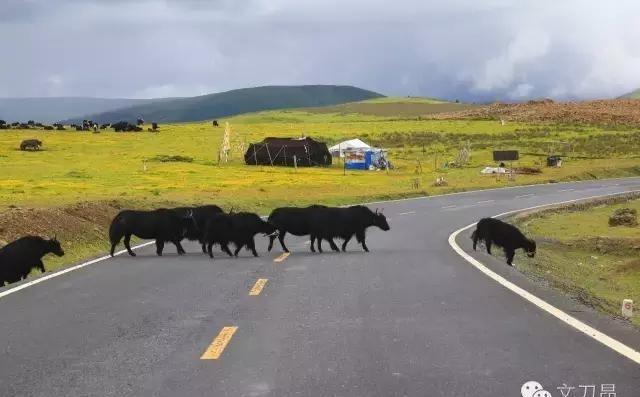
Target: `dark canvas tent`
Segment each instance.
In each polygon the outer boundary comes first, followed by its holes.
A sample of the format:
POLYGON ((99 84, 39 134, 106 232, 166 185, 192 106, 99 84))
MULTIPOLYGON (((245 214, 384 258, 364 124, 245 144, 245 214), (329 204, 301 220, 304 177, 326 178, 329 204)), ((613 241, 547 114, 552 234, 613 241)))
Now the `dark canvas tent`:
POLYGON ((244 157, 247 165, 275 165, 294 166, 295 162, 299 166, 327 166, 332 164, 332 157, 327 148, 325 143, 316 141, 310 138, 265 138, 261 143, 251 143, 244 157))

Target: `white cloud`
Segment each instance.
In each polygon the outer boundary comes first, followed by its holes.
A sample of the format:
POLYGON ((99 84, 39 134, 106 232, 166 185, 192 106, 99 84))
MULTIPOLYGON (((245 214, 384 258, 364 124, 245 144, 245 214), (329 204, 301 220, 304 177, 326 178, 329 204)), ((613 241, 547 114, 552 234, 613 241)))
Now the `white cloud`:
POLYGON ((0 7, 8 11, 0 19, 0 46, 7 55, 0 64, 0 85, 4 96, 78 95, 119 97, 188 95, 264 84, 352 84, 390 94, 440 96, 473 100, 543 97, 561 98, 615 96, 640 86, 640 2, 622 0, 612 4, 594 0, 497 0, 489 1, 455 0, 447 1, 397 0, 391 8, 387 0, 251 0, 247 1, 153 0, 129 1, 119 0, 0 0, 0 7), (50 76, 59 75, 61 84, 51 84, 50 76))

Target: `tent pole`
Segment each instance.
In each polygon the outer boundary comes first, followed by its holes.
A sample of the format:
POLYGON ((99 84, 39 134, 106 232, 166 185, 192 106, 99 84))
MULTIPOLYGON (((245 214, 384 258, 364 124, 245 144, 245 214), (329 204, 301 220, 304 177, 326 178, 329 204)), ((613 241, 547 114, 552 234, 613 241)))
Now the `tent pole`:
POLYGON ((270 152, 268 147, 268 143, 265 143, 265 146, 267 150, 268 155, 270 160, 271 166, 273 166, 273 161, 271 157, 270 152))

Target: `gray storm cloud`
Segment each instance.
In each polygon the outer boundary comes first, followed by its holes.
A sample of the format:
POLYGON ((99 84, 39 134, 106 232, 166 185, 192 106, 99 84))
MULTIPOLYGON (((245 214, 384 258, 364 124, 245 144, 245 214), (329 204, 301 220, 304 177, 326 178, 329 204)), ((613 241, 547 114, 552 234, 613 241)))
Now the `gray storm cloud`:
POLYGON ((189 96, 249 86, 273 84, 350 84, 392 95, 421 95, 472 100, 518 100, 532 97, 577 98, 613 97, 640 86, 640 3, 623 0, 613 3, 585 0, 546 1, 511 0, 432 2, 428 1, 332 0, 225 0, 221 1, 177 0, 0 0, 0 96, 65 96, 134 97, 189 96))

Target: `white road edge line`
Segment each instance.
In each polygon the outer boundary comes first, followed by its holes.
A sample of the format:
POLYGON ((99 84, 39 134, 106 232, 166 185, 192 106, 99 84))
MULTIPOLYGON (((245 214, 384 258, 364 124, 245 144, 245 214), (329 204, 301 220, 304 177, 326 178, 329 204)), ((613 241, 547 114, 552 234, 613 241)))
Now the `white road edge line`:
MULTIPOLYGON (((457 237, 460 233, 473 227, 477 223, 473 223, 457 230, 449 236, 448 242, 452 249, 468 262, 474 266, 483 273, 506 288, 543 310, 574 328, 640 365, 640 352, 603 333, 559 309, 511 282, 491 270, 463 250, 455 241, 457 237)), ((640 190, 601 195, 536 206, 502 213, 494 216, 494 218, 529 210, 587 200, 610 196, 639 192, 640 190)))
POLYGON ((492 200, 488 200, 478 201, 477 204, 481 204, 495 202, 495 200, 491 199, 492 200))
POLYGON ((398 213, 398 215, 405 215, 414 214, 417 212, 415 211, 410 211, 406 212, 398 213))
MULTIPOLYGON (((0 292, 0 298, 4 297, 11 294, 53 278, 82 268, 111 258, 109 255, 106 255, 71 267, 69 267, 61 270, 24 283, 4 291, 0 292)), ((155 243, 155 241, 151 241, 131 247, 134 250, 139 249, 155 243)), ((122 250, 115 253, 114 256, 117 256, 127 252, 126 250, 122 250)))
POLYGON ((443 209, 455 208, 457 206, 455 205, 449 205, 441 207, 443 209))
POLYGON ((557 191, 559 192, 564 192, 575 191, 575 189, 571 188, 567 189, 561 189, 557 191))

